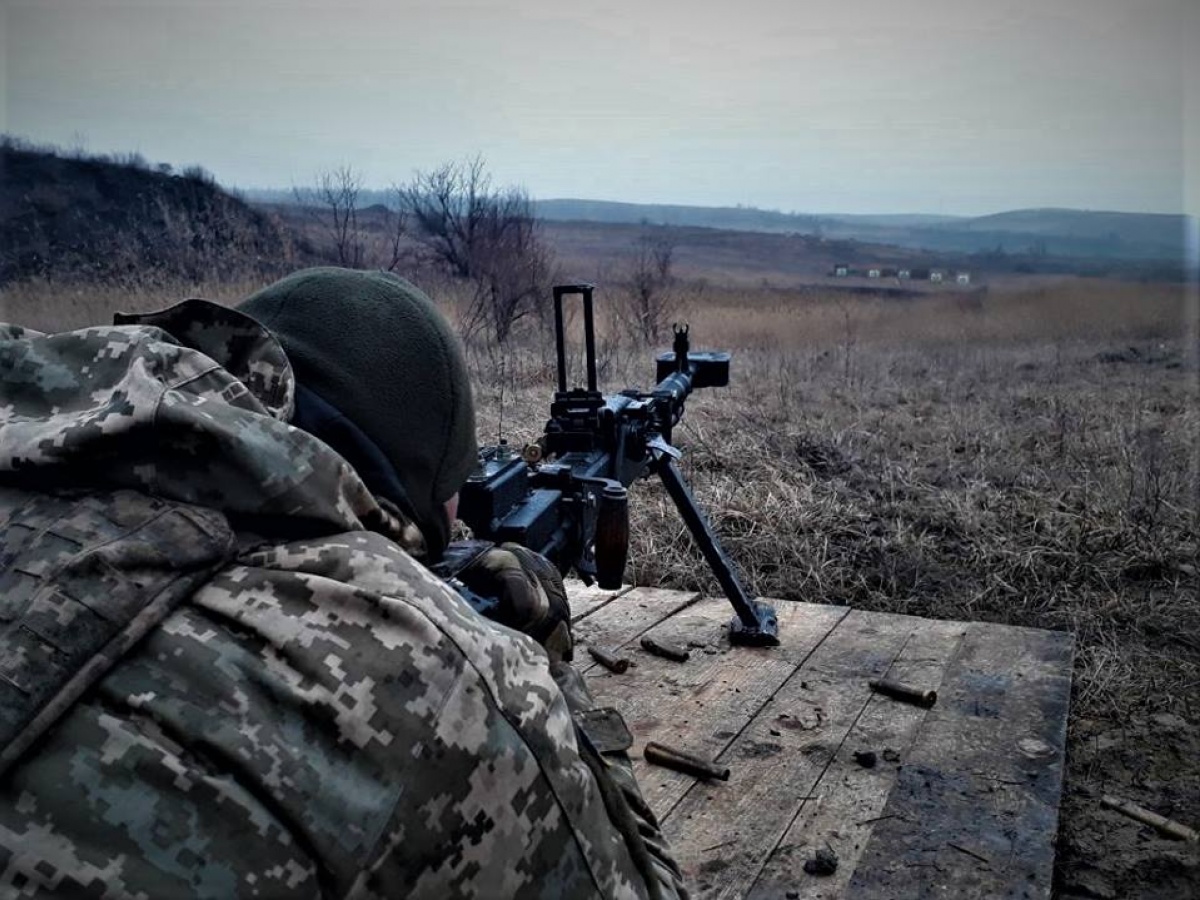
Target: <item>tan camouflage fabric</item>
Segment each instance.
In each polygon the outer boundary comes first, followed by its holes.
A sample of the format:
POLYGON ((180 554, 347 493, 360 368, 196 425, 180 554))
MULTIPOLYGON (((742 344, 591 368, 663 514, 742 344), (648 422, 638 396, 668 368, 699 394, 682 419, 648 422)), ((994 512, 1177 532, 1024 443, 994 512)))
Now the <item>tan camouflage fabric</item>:
MULTIPOLYGON (((132 898, 213 897, 672 897, 685 895, 652 819, 636 811, 636 786, 613 786, 586 738, 580 736, 542 648, 529 638, 485 620, 398 545, 412 529, 376 502, 351 468, 325 445, 287 424, 293 384, 287 361, 271 337, 244 316, 203 301, 191 302, 129 324, 48 335, 0 324, 0 629, 61 664, 73 651, 72 627, 96 625, 98 647, 127 633, 131 606, 170 595, 172 560, 154 523, 162 515, 187 525, 202 582, 180 599, 20 756, 0 780, 0 897, 132 898)), ((33 689, 10 664, 0 678, 15 693, 33 689)))

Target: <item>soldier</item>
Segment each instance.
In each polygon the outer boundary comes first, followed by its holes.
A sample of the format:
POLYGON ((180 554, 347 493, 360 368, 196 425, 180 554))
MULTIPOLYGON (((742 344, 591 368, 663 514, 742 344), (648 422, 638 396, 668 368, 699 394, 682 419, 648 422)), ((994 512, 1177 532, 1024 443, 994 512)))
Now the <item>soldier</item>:
POLYGON ((424 567, 447 547, 455 494, 476 456, 470 388, 459 344, 431 302, 412 285, 389 274, 318 268, 297 273, 255 294, 237 310, 194 299, 156 313, 117 317, 117 325, 49 335, 0 324, 0 897, 684 897, 681 878, 633 781, 620 720, 597 713, 570 659, 569 613, 560 579, 547 561, 520 549, 497 550, 475 574, 473 588, 500 594, 503 626, 484 619, 424 567))

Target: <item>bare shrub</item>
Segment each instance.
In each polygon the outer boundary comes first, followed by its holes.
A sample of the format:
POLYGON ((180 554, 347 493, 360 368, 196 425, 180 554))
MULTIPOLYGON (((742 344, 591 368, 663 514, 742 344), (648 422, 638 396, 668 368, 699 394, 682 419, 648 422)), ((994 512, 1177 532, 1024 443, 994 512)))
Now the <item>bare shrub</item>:
POLYGON ((362 175, 349 166, 344 165, 318 173, 312 187, 292 189, 295 199, 305 210, 322 235, 338 265, 349 268, 373 268, 395 272, 405 259, 407 219, 402 209, 382 205, 373 209, 370 225, 360 206, 363 184, 362 175))
POLYGON ((675 242, 670 232, 664 229, 641 234, 634 242, 621 277, 620 319, 628 336, 642 345, 651 345, 659 343, 667 333, 673 317, 681 310, 681 299, 673 272, 675 242))
POLYGON ((201 165, 194 164, 186 167, 181 171, 181 175, 184 179, 211 186, 216 186, 216 181, 215 176, 201 165))
POLYGON ((543 238, 528 194, 520 188, 495 189, 481 156, 462 162, 449 162, 429 172, 418 172, 409 184, 396 189, 402 208, 412 217, 414 239, 421 244, 430 262, 472 285, 472 301, 461 319, 467 337, 484 335, 502 344, 507 341, 515 325, 538 311, 547 296, 552 278, 553 254, 543 238))

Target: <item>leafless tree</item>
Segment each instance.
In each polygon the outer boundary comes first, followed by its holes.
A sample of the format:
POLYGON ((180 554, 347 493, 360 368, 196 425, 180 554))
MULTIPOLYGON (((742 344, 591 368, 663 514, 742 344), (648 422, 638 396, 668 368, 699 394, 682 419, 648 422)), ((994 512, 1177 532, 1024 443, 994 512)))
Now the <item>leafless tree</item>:
POLYGON ((665 333, 673 315, 678 311, 680 300, 673 272, 675 241, 670 232, 665 231, 642 234, 633 243, 626 267, 623 302, 620 307, 625 328, 631 337, 645 344, 657 343, 665 333))
POLYGON ((467 336, 484 331, 503 344, 518 321, 537 311, 550 282, 554 258, 544 240, 528 194, 521 188, 494 189, 483 158, 477 157, 466 161, 447 163, 429 172, 418 172, 409 184, 397 189, 400 206, 412 220, 414 237, 434 263, 472 284, 472 299, 462 325, 467 336))
POLYGON ((386 262, 381 259, 379 267, 388 271, 394 271, 406 257, 406 246, 409 236, 408 220, 399 191, 392 189, 395 195, 393 206, 388 207, 383 217, 382 230, 382 246, 386 253, 386 262))
POLYGON ((362 185, 361 176, 350 167, 344 165, 335 169, 318 172, 315 186, 305 189, 293 188, 297 201, 307 208, 314 219, 326 234, 335 252, 339 266, 357 268, 361 266, 364 251, 358 228, 358 198, 362 185))
POLYGON ((294 188, 294 193, 298 202, 307 208, 314 220, 326 234, 339 265, 349 268, 371 267, 394 272, 403 259, 407 227, 406 218, 402 208, 384 208, 370 225, 365 220, 359 205, 363 177, 350 166, 341 166, 317 174, 315 186, 307 189, 294 188))

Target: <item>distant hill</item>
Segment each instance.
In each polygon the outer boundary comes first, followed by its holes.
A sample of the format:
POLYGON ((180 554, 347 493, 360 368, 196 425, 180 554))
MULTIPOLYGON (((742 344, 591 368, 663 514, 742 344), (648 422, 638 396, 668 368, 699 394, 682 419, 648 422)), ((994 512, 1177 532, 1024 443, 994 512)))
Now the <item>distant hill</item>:
POLYGON ((208 174, 197 166, 176 175, 168 166, 152 167, 135 154, 120 158, 64 156, 8 137, 0 140, 0 283, 33 276, 61 280, 112 280, 135 275, 140 282, 155 277, 193 279, 277 272, 290 254, 288 239, 269 216, 219 188, 208 174))
MULTIPOLYGON (((780 234, 806 234, 830 240, 847 240, 942 253, 1045 257, 1052 256, 1097 261, 1159 261, 1180 266, 1186 257, 1187 216, 1064 209, 1024 209, 977 217, 924 214, 849 214, 791 213, 747 207, 711 207, 670 204, 648 204, 568 198, 537 200, 534 209, 546 221, 660 225, 780 234)), ((243 193, 257 203, 295 203, 294 192, 274 189, 250 189, 243 193)), ((360 195, 361 204, 394 204, 394 193, 365 190, 360 195)))
POLYGON ((928 214, 839 215, 788 213, 743 206, 731 207, 712 207, 632 203, 575 199, 550 199, 537 201, 536 207, 540 215, 548 220, 623 223, 638 223, 786 233, 806 233, 823 232, 833 226, 858 226, 866 229, 923 227, 959 221, 957 217, 928 214))
POLYGON ((536 201, 535 208, 540 216, 549 220, 618 223, 638 223, 748 231, 809 233, 820 227, 820 217, 791 214, 748 207, 702 207, 698 206, 642 204, 578 199, 551 199, 536 201))
POLYGON ((976 231, 998 231, 1070 236, 1080 238, 1108 238, 1114 235, 1127 235, 1136 240, 1165 243, 1176 240, 1186 217, 1173 215, 1080 210, 1059 208, 1040 208, 1019 210, 962 220, 955 225, 958 229, 976 231))
POLYGON ((1026 254, 1120 260, 1182 260, 1185 254, 1186 216, 1059 209, 1020 210, 979 217, 959 217, 913 214, 887 215, 791 214, 747 208, 691 207, 564 199, 538 201, 538 212, 548 220, 639 223, 774 232, 815 234, 828 239, 851 240, 943 252, 1026 254))

